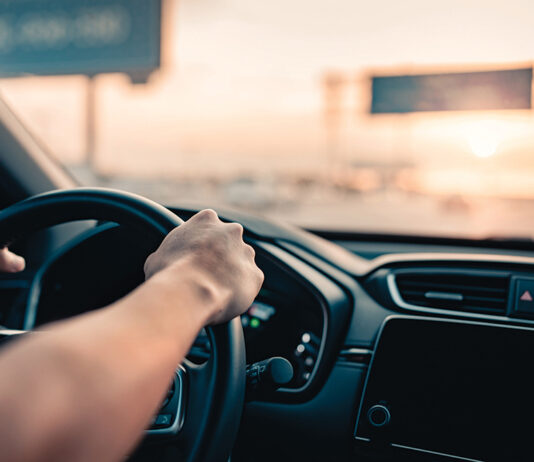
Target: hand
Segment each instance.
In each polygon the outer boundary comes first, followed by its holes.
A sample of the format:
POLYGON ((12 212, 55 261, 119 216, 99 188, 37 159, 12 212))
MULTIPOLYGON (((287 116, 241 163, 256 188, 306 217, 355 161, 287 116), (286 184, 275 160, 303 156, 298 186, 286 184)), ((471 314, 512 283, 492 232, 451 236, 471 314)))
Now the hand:
POLYGON ((11 252, 6 248, 2 248, 0 251, 0 272, 4 272, 13 273, 23 271, 25 267, 25 260, 21 257, 11 252))
POLYGON ((227 321, 243 313, 250 305, 260 290, 264 277, 262 271, 257 267, 254 260, 255 254, 254 249, 243 241, 243 227, 236 223, 222 223, 214 210, 203 210, 169 233, 157 250, 148 257, 144 267, 146 279, 161 271, 173 272, 176 278, 188 273, 193 275, 204 293, 207 288, 215 288, 212 295, 216 298, 215 308, 209 319, 208 324, 215 324, 227 321))

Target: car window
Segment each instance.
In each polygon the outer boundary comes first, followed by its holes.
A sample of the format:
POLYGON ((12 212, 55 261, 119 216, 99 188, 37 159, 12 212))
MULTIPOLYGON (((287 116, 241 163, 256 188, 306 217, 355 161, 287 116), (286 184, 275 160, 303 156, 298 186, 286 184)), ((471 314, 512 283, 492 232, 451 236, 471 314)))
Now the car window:
POLYGON ((467 0, 405 1, 303 0, 256 2, 237 0, 164 0, 158 21, 161 28, 161 61, 148 73, 124 63, 132 49, 150 48, 155 35, 133 26, 142 18, 153 20, 147 1, 48 2, 24 1, 29 11, 18 11, 11 1, 0 6, 0 93, 27 125, 82 184, 108 186, 134 191, 168 204, 193 204, 241 209, 310 228, 403 234, 481 237, 531 237, 534 233, 534 127, 530 96, 534 42, 530 0, 489 1, 467 0), (27 73, 8 67, 16 55, 27 56, 27 73), (91 51, 94 76, 77 61, 91 51), (106 72, 112 62, 131 67, 126 72, 106 72), (447 80, 417 79, 413 76, 444 76, 447 80), (375 80, 394 76, 409 78, 403 81, 375 80), (54 68, 43 75, 37 65, 54 68))

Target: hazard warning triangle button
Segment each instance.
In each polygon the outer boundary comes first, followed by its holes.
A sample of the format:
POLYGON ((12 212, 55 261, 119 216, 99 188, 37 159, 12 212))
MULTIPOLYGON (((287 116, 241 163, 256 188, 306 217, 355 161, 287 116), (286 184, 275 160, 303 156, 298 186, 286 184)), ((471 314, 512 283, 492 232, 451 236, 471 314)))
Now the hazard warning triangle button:
POLYGON ((520 295, 520 300, 526 302, 531 302, 534 300, 529 290, 525 290, 521 296, 520 295))
POLYGON ((519 277, 515 279, 515 300, 513 309, 516 314, 527 315, 530 317, 534 317, 534 278, 525 278, 519 277))

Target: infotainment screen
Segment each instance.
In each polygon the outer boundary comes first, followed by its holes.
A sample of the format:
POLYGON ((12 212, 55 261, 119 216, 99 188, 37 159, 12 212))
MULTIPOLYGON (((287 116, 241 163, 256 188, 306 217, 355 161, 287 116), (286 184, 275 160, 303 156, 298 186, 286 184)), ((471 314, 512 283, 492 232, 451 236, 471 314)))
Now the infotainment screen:
POLYGON ((445 320, 395 317, 387 320, 379 337, 367 379, 362 403, 358 414, 355 435, 358 441, 432 454, 448 455, 475 461, 534 461, 534 329, 445 320))

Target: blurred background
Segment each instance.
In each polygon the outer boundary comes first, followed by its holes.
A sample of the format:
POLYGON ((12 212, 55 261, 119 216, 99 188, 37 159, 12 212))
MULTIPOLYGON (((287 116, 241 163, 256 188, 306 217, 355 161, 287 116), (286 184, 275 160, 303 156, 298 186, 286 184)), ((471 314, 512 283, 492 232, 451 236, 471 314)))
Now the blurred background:
POLYGON ((532 63, 534 56, 534 5, 531 0, 406 0, 402 2, 381 0, 271 0, 263 3, 240 0, 138 0, 83 1, 3 0, 0 4, 0 95, 49 151, 84 184, 115 187, 136 192, 164 203, 236 208, 314 229, 445 236, 527 238, 534 236, 534 115, 531 109, 532 63), (150 65, 121 62, 128 54, 140 52, 154 59, 150 65), (40 60, 50 68, 35 67, 40 60), (117 55, 105 52, 116 46, 117 55))

